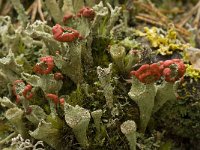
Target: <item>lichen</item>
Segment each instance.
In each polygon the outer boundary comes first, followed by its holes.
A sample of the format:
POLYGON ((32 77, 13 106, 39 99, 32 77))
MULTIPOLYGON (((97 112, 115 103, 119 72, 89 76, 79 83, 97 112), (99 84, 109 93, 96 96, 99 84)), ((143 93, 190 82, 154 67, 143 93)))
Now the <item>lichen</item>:
POLYGON ((27 135, 27 130, 23 121, 23 118, 24 112, 20 109, 16 107, 12 108, 11 108, 6 111, 5 116, 11 123, 15 128, 16 132, 22 135, 22 137, 27 137, 28 133, 27 135))
POLYGON ((18 133, 17 137, 12 138, 11 149, 25 149, 32 148, 34 150, 44 150, 44 149, 40 147, 44 147, 43 141, 37 141, 35 144, 31 143, 30 139, 23 139, 23 137, 19 134, 18 133))
POLYGON ((50 145, 52 147, 56 149, 60 149, 61 148, 60 141, 60 133, 58 129, 54 128, 52 124, 44 121, 45 120, 41 120, 39 124, 38 125, 37 129, 36 129, 33 131, 29 131, 29 134, 36 139, 44 141, 50 145))
POLYGON ((131 120, 129 120, 125 122, 120 126, 121 128, 122 133, 124 134, 129 142, 130 148, 130 150, 136 150, 136 127, 137 129, 135 122, 131 120))
POLYGON ((112 73, 112 63, 111 65, 110 63, 108 68, 104 68, 104 69, 99 66, 97 67, 97 71, 98 77, 100 81, 101 87, 103 88, 104 94, 106 101, 106 105, 110 108, 114 107, 113 106, 113 88, 110 82, 111 81, 112 73))
POLYGON ((65 114, 65 120, 67 123, 72 129, 75 135, 77 140, 80 144, 82 147, 86 148, 90 145, 89 144, 87 137, 87 133, 86 133, 89 123, 90 119, 90 115, 89 111, 85 109, 80 107, 77 104, 75 107, 71 106, 70 105, 66 103, 64 106, 65 114))
POLYGON ((200 70, 198 69, 194 69, 192 65, 186 64, 186 76, 188 76, 195 79, 196 80, 198 80, 200 77, 200 70))
POLYGON ((182 51, 188 47, 188 45, 186 44, 182 44, 177 38, 177 34, 174 28, 172 26, 171 28, 166 31, 168 32, 166 32, 161 29, 154 27, 150 28, 146 27, 144 29, 144 33, 140 31, 136 33, 140 36, 143 36, 147 38, 150 42, 152 47, 157 49, 157 53, 163 55, 169 55, 173 54, 174 51, 182 51))
POLYGON ((151 116, 154 105, 154 101, 156 94, 156 90, 157 92, 156 86, 153 84, 155 83, 147 84, 146 85, 140 82, 134 77, 133 76, 132 85, 132 86, 129 93, 128 94, 133 101, 138 105, 140 112, 140 124, 139 128, 141 132, 145 132, 147 126, 151 116))
POLYGON ((182 37, 180 30, 188 26, 164 25, 164 28, 153 27, 138 21, 139 17, 144 17, 149 24, 148 19, 154 19, 154 12, 161 21, 166 19, 160 10, 155 8, 149 0, 146 4, 141 1, 103 0, 43 0, 27 1, 11 0, 11 4, 6 1, 0 1, 2 15, 9 5, 9 16, 0 16, 0 145, 0 149, 85 149, 133 149, 181 149, 175 146, 190 142, 190 147, 179 147, 187 149, 192 149, 195 142, 199 141, 199 101, 200 97, 199 86, 199 49, 187 46, 188 38, 198 38, 198 34, 191 37, 182 37), (145 14, 141 13, 140 7, 145 7, 145 14))

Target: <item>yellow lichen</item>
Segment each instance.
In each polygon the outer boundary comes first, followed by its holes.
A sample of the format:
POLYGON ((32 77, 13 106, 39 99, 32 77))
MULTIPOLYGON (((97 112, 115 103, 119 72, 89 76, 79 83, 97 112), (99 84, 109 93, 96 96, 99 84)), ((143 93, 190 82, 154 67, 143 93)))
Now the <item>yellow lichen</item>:
POLYGON ((185 49, 182 54, 182 59, 183 57, 184 62, 189 63, 190 59, 189 61, 189 55, 185 49))
POLYGON ((196 80, 200 78, 200 70, 193 68, 193 66, 188 64, 186 64, 186 76, 188 76, 195 79, 196 80))
POLYGON ((177 39, 177 35, 175 30, 172 26, 166 33, 164 31, 158 28, 154 27, 150 28, 146 27, 144 29, 144 33, 142 32, 138 32, 139 34, 137 35, 142 36, 148 37, 147 38, 150 42, 152 47, 157 48, 157 53, 161 54, 162 55, 170 55, 175 51, 182 51, 189 46, 185 44, 183 44, 177 39))

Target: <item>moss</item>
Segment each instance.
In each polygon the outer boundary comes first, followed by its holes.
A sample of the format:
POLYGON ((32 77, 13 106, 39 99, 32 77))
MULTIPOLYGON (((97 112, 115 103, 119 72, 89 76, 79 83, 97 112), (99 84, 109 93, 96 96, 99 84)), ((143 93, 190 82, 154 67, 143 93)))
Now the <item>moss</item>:
POLYGON ((110 59, 107 51, 106 51, 110 42, 111 42, 111 39, 107 37, 105 37, 99 36, 101 37, 96 36, 98 37, 94 37, 92 44, 92 50, 94 61, 95 66, 107 66, 109 63, 110 59))
MULTIPOLYGON (((29 101, 30 114, 22 109, 22 103, 13 106, 22 111, 21 119, 27 130, 32 131, 29 135, 33 135, 30 140, 42 139, 45 143, 45 149, 53 150, 52 146, 57 149, 81 149, 86 146, 88 149, 123 150, 129 150, 129 144, 120 129, 120 125, 127 120, 134 120, 140 130, 141 126, 143 131, 147 128, 145 134, 136 134, 137 138, 137 148, 146 150, 153 149, 176 149, 173 147, 180 143, 184 143, 185 138, 191 140, 194 145, 200 139, 199 122, 199 101, 200 97, 199 84, 199 75, 198 70, 194 70, 191 65, 187 65, 186 81, 178 88, 179 100, 175 101, 176 96, 172 94, 172 85, 159 89, 163 82, 163 78, 152 86, 143 85, 147 88, 142 94, 137 93, 142 91, 137 85, 131 91, 132 97, 127 96, 131 86, 128 76, 130 70, 138 68, 143 64, 155 61, 169 59, 178 58, 188 45, 179 42, 178 35, 173 27, 165 31, 164 29, 155 27, 146 27, 142 32, 138 30, 134 32, 135 29, 143 28, 143 25, 135 19, 136 11, 140 13, 140 6, 133 8, 131 1, 127 0, 109 0, 113 5, 108 5, 106 0, 93 8, 96 13, 95 17, 91 19, 81 17, 72 19, 69 24, 65 24, 79 31, 83 38, 78 40, 73 43, 59 42, 52 38, 51 27, 54 23, 52 18, 58 22, 61 22, 66 6, 70 6, 69 10, 76 14, 78 10, 73 10, 81 8, 84 2, 90 5, 89 0, 77 0, 72 2, 72 0, 59 0, 58 6, 55 0, 45 1, 41 4, 49 4, 52 2, 57 5, 53 11, 53 6, 47 5, 48 9, 42 7, 47 22, 36 21, 25 28, 21 28, 11 22, 17 16, 7 17, 0 17, 0 46, 2 50, 0 53, 0 96, 8 96, 13 103, 16 97, 12 93, 12 82, 16 79, 23 79, 25 84, 30 83, 33 87, 34 97, 29 101), (44 76, 39 74, 35 75, 32 68, 37 63, 39 58, 50 54, 54 59, 55 66, 50 74, 44 76), (54 94, 58 97, 58 103, 55 104, 44 96, 50 92, 54 94), (156 106, 162 107, 158 112, 154 111, 155 115, 151 118, 152 105, 154 101, 156 106), (65 78, 56 81, 53 76, 55 72, 61 72, 65 78), (163 97, 175 100, 166 103, 165 98, 163 103, 159 104, 156 100, 162 100, 163 97), (141 118, 141 114, 145 114, 146 120, 144 126, 140 125, 141 118), (86 121, 86 125, 80 125, 83 123, 77 123, 80 119, 85 120, 84 112, 87 112, 86 121), (63 98, 71 110, 59 103, 60 98, 63 98), (93 113, 101 108, 100 115, 95 119, 93 113), (135 59, 129 51, 134 49, 133 54, 138 54, 135 59), (10 63, 3 64, 5 59, 11 59, 10 63), (113 53, 116 57, 111 54, 109 50, 114 45, 113 53), (74 121, 78 129, 72 129, 74 121), (123 47, 120 56, 116 56, 120 51, 120 47, 123 47), (134 26, 129 27, 129 22, 134 22, 134 26), (113 67, 107 68, 110 63, 114 63, 113 67), (140 103, 146 99, 145 105, 140 103), (156 88, 159 94, 155 96, 156 88), (93 118, 89 120, 90 112, 93 118), (97 75, 97 66, 100 71, 97 75), (106 74, 106 69, 111 73, 106 74), (12 78, 5 80, 7 76, 12 78), (33 110, 34 107, 41 108, 33 110), (62 9, 62 4, 66 5, 62 9), (105 72, 99 76, 100 72, 105 72), (154 97, 149 101, 149 97, 154 97), (84 129, 84 134, 80 134, 84 129), (152 59, 155 55, 156 59, 152 59), (52 102, 49 106, 48 102, 52 102), (87 128, 86 133, 84 128, 87 128), (122 7, 119 5, 123 3, 122 7)), ((4 115, 7 109, 0 107, 1 118, 0 125, 0 137, 4 138, 10 134, 14 129, 12 125, 8 123, 8 120, 4 119, 4 115)), ((32 0, 26 4, 22 0, 22 5, 28 8, 34 0, 32 0)), ((23 95, 24 84, 18 90, 18 94, 23 95)), ((189 58, 186 58, 185 63, 189 63, 189 58)), ((9 143, 1 147, 9 146, 9 143)))
POLYGON ((163 108, 154 115, 155 121, 156 119, 156 124, 158 129, 161 128, 165 129, 167 131, 166 135, 170 136, 171 138, 174 137, 175 142, 178 138, 178 143, 182 141, 183 142, 186 138, 191 144, 200 140, 200 124, 199 126, 200 115, 199 111, 200 107, 200 102, 199 104, 200 96, 199 81, 191 80, 188 78, 185 79, 187 80, 183 83, 184 84, 179 86, 179 88, 178 92, 180 96, 178 100, 176 101, 171 101, 167 102, 163 108))

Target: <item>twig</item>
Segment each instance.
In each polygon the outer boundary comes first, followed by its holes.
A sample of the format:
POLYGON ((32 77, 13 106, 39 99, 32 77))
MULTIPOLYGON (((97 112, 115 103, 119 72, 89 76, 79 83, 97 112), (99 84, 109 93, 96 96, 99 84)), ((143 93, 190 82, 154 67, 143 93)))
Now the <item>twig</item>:
POLYGON ((154 16, 142 13, 140 13, 136 16, 139 16, 149 19, 153 21, 158 21, 158 18, 154 17, 154 16))
POLYGON ((31 13, 31 22, 32 24, 35 20, 37 12, 38 12, 41 20, 44 21, 45 21, 44 16, 42 11, 42 7, 41 0, 35 0, 27 10, 26 13, 29 14, 31 13))
POLYGON ((197 10, 200 6, 200 1, 186 14, 185 18, 182 19, 177 25, 180 27, 182 27, 192 16, 195 12, 196 10, 197 12, 197 10))
POLYGON ((168 18, 163 14, 162 14, 160 10, 155 7, 153 3, 149 0, 147 0, 147 1, 151 7, 154 13, 157 14, 157 17, 158 15, 163 22, 168 22, 168 18))
POLYGON ((0 0, 0 8, 1 10, 3 0, 0 0))
POLYGON ((168 23, 168 18, 163 14, 150 2, 149 1, 150 4, 149 5, 139 2, 137 2, 137 1, 133 3, 140 5, 140 7, 144 9, 145 11, 149 13, 149 12, 153 12, 154 13, 159 17, 161 21, 166 23, 167 21, 168 23))
POLYGON ((12 5, 8 0, 3 7, 1 13, 2 16, 6 16, 10 11, 12 9, 12 5))
POLYGON ((185 12, 184 11, 183 9, 175 8, 174 8, 170 10, 164 9, 160 9, 160 11, 164 14, 176 14, 174 15, 181 13, 185 12))
MULTIPOLYGON (((162 14, 160 10, 156 8, 150 0, 147 0, 148 4, 145 4, 137 1, 133 3, 140 5, 140 7, 144 9, 144 11, 149 12, 147 13, 151 12, 155 14, 158 18, 157 18, 153 16, 151 16, 147 14, 139 13, 136 17, 137 19, 142 20, 148 23, 159 26, 166 27, 167 29, 168 24, 173 21, 171 21, 163 14, 162 14)), ((191 34, 184 28, 183 27, 176 24, 175 23, 175 27, 177 31, 183 35, 188 36, 191 34)))
POLYGON ((198 28, 200 16, 200 7, 199 5, 197 12, 197 14, 193 22, 194 27, 198 28))
MULTIPOLYGON (((169 25, 161 22, 156 18, 152 16, 145 14, 144 14, 141 13, 134 18, 144 21, 148 23, 162 27, 166 27, 167 29, 167 25, 169 25)), ((184 28, 182 27, 180 27, 175 24, 176 30, 183 35, 188 36, 189 36, 190 33, 184 28)))
POLYGON ((35 0, 33 4, 33 8, 31 18, 31 22, 32 24, 35 20, 37 11, 37 0, 35 0))
POLYGON ((163 24, 159 22, 152 20, 148 18, 146 18, 142 16, 137 15, 135 18, 146 22, 154 25, 163 26, 163 24))
POLYGON ((176 24, 175 23, 175 27, 177 31, 183 35, 188 36, 191 34, 187 31, 189 30, 184 29, 186 28, 181 27, 176 24))

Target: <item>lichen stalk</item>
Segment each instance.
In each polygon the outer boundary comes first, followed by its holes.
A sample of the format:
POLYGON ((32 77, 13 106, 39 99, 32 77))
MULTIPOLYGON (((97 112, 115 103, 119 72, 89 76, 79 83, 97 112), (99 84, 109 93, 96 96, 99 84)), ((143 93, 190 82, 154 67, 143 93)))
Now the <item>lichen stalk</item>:
POLYGON ((173 83, 169 82, 166 82, 162 83, 163 84, 157 86, 157 93, 155 98, 155 102, 153 110, 154 113, 158 111, 167 101, 174 101, 178 98, 176 98, 176 94, 177 86, 178 82, 173 83))
POLYGON ((125 121, 122 125, 121 123, 120 129, 121 127, 121 132, 125 135, 129 143, 130 150, 136 150, 136 125, 134 121, 130 120, 127 121, 125 121))
POLYGON ((63 0, 63 4, 62 11, 65 13, 63 14, 69 13, 73 13, 74 12, 73 1, 74 0, 63 0))
POLYGON ((90 115, 89 111, 77 105, 74 107, 66 103, 64 105, 65 119, 66 123, 71 127, 78 142, 80 143, 81 147, 86 148, 89 146, 89 141, 88 141, 86 132, 89 124, 90 119, 90 115))
POLYGON ((47 7, 52 16, 55 21, 55 22, 63 24, 62 23, 63 14, 57 3, 56 0, 45 0, 46 7, 47 7))
POLYGON ((91 113, 92 117, 94 121, 94 122, 97 132, 100 132, 101 124, 102 110, 97 110, 92 112, 91 113))
POLYGON ((46 119, 47 115, 41 107, 37 105, 30 105, 29 107, 31 111, 30 114, 27 114, 26 117, 28 120, 36 126, 38 126, 38 125, 43 118, 43 120, 46 119))
POLYGON ((100 25, 102 25, 102 22, 105 18, 106 17, 108 16, 108 8, 106 7, 104 7, 102 0, 99 4, 94 6, 93 9, 95 10, 95 14, 96 14, 91 26, 91 29, 92 33, 96 33, 99 32, 99 34, 104 34, 100 31, 99 27, 100 29, 100 25))
POLYGON ((76 12, 81 9, 84 5, 84 0, 73 0, 73 5, 75 13, 76 12))
POLYGON ((61 148, 60 141, 60 133, 58 129, 54 128, 54 126, 50 123, 46 122, 43 120, 42 119, 38 126, 34 131, 29 131, 29 134, 36 139, 41 140, 45 142, 53 148, 55 149, 59 149, 61 148))
POLYGON ((136 77, 133 77, 132 84, 132 86, 129 93, 128 94, 133 101, 138 105, 140 113, 140 124, 139 128, 140 132, 144 133, 145 131, 151 116, 154 105, 154 101, 156 94, 156 90, 157 92, 156 85, 155 87, 154 83, 146 84, 141 83, 136 77))
POLYGON ((27 131, 25 125, 23 121, 23 118, 24 112, 20 109, 16 107, 12 108, 11 108, 6 111, 5 116, 11 123, 15 128, 16 132, 17 132, 23 136, 23 137, 27 137, 27 131))
POLYGON ((122 68, 125 68, 124 59, 126 55, 126 52, 124 47, 116 44, 111 46, 109 51, 112 58, 117 67, 118 71, 122 73, 123 71, 124 73, 124 69, 122 68))
POLYGON ((117 6, 113 9, 111 5, 108 3, 106 3, 110 11, 111 12, 109 21, 106 28, 107 28, 107 35, 111 33, 110 32, 113 27, 115 23, 118 19, 119 15, 120 17, 121 10, 122 8, 117 6))
POLYGON ((91 7, 95 5, 95 0, 85 0, 87 6, 91 7))
POLYGON ((25 10, 21 2, 19 1, 21 0, 11 0, 11 2, 17 12, 19 16, 19 20, 22 21, 23 25, 25 26, 28 22, 28 17, 25 12, 25 10))
POLYGON ((99 80, 100 80, 101 86, 103 88, 103 92, 106 100, 106 106, 107 104, 108 108, 112 108, 113 106, 113 88, 110 82, 111 81, 112 69, 112 63, 111 65, 110 63, 108 68, 104 68, 104 69, 99 66, 97 68, 97 72, 99 80))

